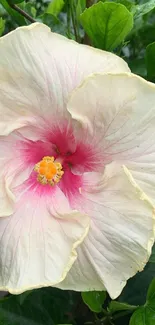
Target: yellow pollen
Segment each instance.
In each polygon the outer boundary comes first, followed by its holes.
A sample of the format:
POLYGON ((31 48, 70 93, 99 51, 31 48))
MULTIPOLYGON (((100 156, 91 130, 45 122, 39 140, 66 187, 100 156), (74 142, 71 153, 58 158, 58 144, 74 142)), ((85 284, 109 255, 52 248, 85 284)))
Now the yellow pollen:
POLYGON ((42 160, 35 165, 34 169, 37 173, 38 174, 37 179, 40 183, 44 185, 49 184, 52 186, 59 182, 61 178, 64 173, 64 171, 62 171, 62 167, 61 163, 57 162, 54 161, 54 157, 46 156, 42 159, 42 160))

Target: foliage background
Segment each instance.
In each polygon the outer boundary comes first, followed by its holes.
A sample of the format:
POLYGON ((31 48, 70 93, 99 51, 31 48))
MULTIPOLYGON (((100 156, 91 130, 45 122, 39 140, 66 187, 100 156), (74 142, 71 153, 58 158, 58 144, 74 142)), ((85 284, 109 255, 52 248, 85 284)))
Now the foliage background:
MULTIPOLYGON (((27 1, 15 0, 0 0, 0 37, 19 26, 29 24, 34 20, 42 22, 46 24, 54 31, 76 40, 81 43, 89 44, 102 49, 111 51, 124 58, 130 66, 132 72, 137 74, 150 81, 155 82, 155 0, 111 0, 107 1, 103 0, 99 2, 95 0, 31 0, 27 1)), ((17 296, 8 295, 0 299, 0 325, 92 325, 155 325, 155 248, 153 250, 151 258, 144 270, 128 281, 127 285, 118 299, 113 302, 106 292, 79 293, 71 291, 63 291, 53 288, 45 288, 27 292, 17 296)))

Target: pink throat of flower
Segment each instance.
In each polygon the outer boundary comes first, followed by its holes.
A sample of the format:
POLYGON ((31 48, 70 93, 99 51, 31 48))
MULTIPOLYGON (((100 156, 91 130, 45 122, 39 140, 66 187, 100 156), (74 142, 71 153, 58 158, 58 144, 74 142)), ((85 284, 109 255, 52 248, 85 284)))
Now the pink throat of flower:
POLYGON ((22 157, 25 167, 32 166, 33 171, 29 177, 22 186, 27 187, 38 195, 51 194, 55 189, 58 186, 69 200, 70 202, 77 196, 79 196, 79 188, 81 188, 83 184, 83 174, 86 172, 98 171, 103 164, 103 156, 91 139, 84 134, 75 139, 73 127, 69 126, 64 122, 61 127, 50 127, 46 132, 39 131, 41 140, 34 141, 26 139, 18 141, 16 148, 22 157))

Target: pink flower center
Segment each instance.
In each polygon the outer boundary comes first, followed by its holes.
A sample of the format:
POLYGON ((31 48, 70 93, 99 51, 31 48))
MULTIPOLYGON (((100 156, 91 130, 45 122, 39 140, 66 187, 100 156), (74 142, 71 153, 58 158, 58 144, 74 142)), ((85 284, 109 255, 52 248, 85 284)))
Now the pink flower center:
POLYGON ((18 191, 22 193, 22 190, 31 192, 32 191, 38 196, 51 195, 54 193, 58 186, 68 199, 72 207, 75 207, 77 200, 81 200, 80 195, 80 188, 83 187, 84 182, 84 178, 83 174, 86 172, 100 172, 104 167, 104 157, 98 142, 97 139, 92 138, 84 131, 80 129, 78 133, 74 131, 73 125, 67 121, 61 121, 63 122, 58 124, 52 121, 52 125, 46 120, 46 124, 42 123, 34 129, 36 136, 41 140, 32 140, 24 138, 16 142, 15 155, 19 157, 19 161, 23 161, 21 168, 30 168, 31 173, 27 179, 18 187, 18 191))

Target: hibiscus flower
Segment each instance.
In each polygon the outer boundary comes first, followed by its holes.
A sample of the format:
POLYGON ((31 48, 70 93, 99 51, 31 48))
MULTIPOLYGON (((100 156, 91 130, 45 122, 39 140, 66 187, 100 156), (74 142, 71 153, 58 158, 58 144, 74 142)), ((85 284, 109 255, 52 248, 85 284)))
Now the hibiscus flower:
POLYGON ((150 255, 154 239, 154 204, 153 200, 155 155, 154 150, 155 116, 155 86, 130 73, 126 64, 121 58, 109 53, 78 44, 52 32, 47 26, 37 23, 16 30, 0 39, 0 165, 1 169, 0 198, 0 289, 16 294, 30 289, 49 286, 82 291, 95 290, 107 290, 113 299, 117 297, 129 278, 143 269, 150 255))

